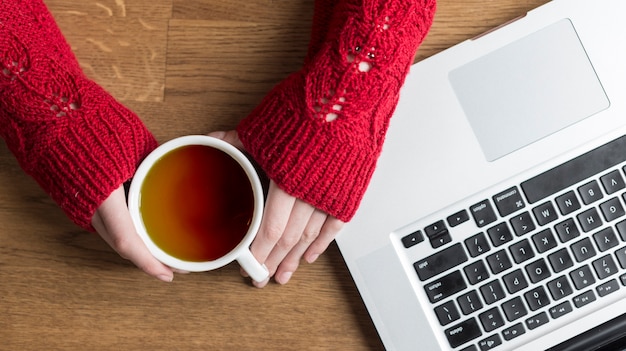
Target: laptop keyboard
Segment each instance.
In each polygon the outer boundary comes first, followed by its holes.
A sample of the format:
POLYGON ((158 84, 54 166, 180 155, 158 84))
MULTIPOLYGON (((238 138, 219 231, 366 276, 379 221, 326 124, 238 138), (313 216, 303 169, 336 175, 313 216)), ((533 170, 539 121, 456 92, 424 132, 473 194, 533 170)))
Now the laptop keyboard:
POLYGON ((430 306, 432 320, 439 325, 442 337, 452 350, 506 350, 537 337, 606 305, 626 294, 626 135, 538 175, 496 190, 454 210, 426 223, 417 223, 397 235, 397 244, 415 276, 423 306, 430 306))

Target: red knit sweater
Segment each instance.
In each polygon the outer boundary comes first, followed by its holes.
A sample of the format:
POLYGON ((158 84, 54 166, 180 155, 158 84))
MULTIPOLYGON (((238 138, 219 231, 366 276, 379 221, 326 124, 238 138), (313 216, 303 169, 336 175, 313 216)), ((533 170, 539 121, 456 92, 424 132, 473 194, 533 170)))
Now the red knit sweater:
POLYGON ((285 191, 344 221, 350 220, 356 211, 369 182, 382 147, 389 120, 396 106, 399 92, 414 58, 415 52, 430 28, 435 10, 435 0, 333 0, 317 2, 315 19, 312 30, 313 35, 304 67, 277 85, 260 104, 238 127, 239 135, 246 148, 275 182, 285 191))
MULTIPOLYGON (((246 148, 273 180, 285 191, 344 221, 348 221, 354 214, 367 186, 382 146, 389 119, 396 105, 399 91, 417 49, 430 27, 435 8, 435 0, 318 0, 316 5, 309 51, 302 69, 278 84, 237 128, 246 148)), ((118 187, 132 176, 138 164, 156 145, 155 140, 136 115, 118 102, 98 85, 85 76, 42 0, 4 0, 0 17, 0 134, 21 165, 79 226, 92 230, 91 219, 98 206, 118 187)))
POLYGON ((39 0, 3 0, 0 15, 0 134, 21 165, 61 207, 73 221, 84 228, 92 230, 91 219, 97 208, 112 192, 133 175, 141 159, 156 146, 156 141, 135 114, 119 103, 98 85, 84 75, 69 47, 45 5, 39 0))

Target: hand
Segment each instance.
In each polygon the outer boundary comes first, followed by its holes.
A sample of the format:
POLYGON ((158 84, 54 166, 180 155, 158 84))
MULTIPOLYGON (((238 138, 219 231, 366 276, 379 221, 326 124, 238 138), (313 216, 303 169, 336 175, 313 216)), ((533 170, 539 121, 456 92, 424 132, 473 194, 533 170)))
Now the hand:
POLYGON ((129 260, 146 273, 151 276, 163 281, 170 282, 173 280, 173 270, 154 258, 135 230, 135 228, 126 205, 124 189, 120 187, 113 192, 102 204, 95 213, 92 219, 92 224, 100 236, 121 256, 129 260))
MULTIPOLYGON (((302 258, 311 264, 324 252, 343 226, 343 222, 286 193, 271 180, 263 217, 259 231, 251 246, 251 251, 260 263, 264 263, 278 284, 286 284, 297 269, 302 258)), ((213 132, 208 135, 224 140, 241 149, 244 148, 235 130, 225 132, 213 132)), ((256 286, 261 288, 268 284, 269 279, 263 282, 252 282, 256 286)))

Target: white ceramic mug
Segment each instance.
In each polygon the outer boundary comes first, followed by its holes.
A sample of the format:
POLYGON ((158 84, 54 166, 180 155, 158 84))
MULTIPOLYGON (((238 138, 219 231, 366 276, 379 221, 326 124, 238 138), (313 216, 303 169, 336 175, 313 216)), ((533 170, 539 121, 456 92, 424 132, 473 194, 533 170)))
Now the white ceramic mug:
POLYGON ((137 232, 152 254, 160 261, 169 267, 185 271, 196 272, 213 270, 224 266, 236 260, 253 280, 260 282, 268 278, 269 274, 267 268, 255 259, 249 248, 259 229, 263 210, 264 197, 260 179, 255 169, 249 160, 240 150, 223 140, 203 135, 190 135, 173 139, 161 145, 148 155, 138 168, 130 186, 128 197, 128 207, 137 232), (146 176, 156 162, 168 153, 178 148, 191 145, 201 145, 219 149, 234 159, 244 170, 250 182, 253 194, 254 207, 251 220, 247 232, 237 246, 226 254, 216 259, 208 261, 188 261, 172 256, 156 245, 148 233, 141 214, 141 196, 142 186, 146 176))

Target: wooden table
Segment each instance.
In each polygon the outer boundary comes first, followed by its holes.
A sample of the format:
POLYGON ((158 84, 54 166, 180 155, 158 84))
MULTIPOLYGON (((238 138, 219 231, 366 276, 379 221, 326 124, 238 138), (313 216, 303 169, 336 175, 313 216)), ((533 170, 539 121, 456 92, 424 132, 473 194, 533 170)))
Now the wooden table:
MULTIPOLYGON (((252 287, 239 275, 237 266, 233 264, 215 272, 177 275, 173 283, 165 284, 149 277, 113 252, 97 235, 88 233, 74 226, 35 183, 23 174, 4 143, 0 143, 0 350, 378 350, 383 348, 371 321, 338 251, 334 245, 313 265, 303 264, 287 286, 272 284, 261 290, 252 287)), ((270 88, 291 72, 298 69, 306 51, 314 0, 46 0, 72 46, 85 72, 140 115, 161 142, 181 135, 233 128, 261 99, 270 88)), ((524 13, 548 0, 440 0, 435 24, 415 60, 422 59, 524 13)))

